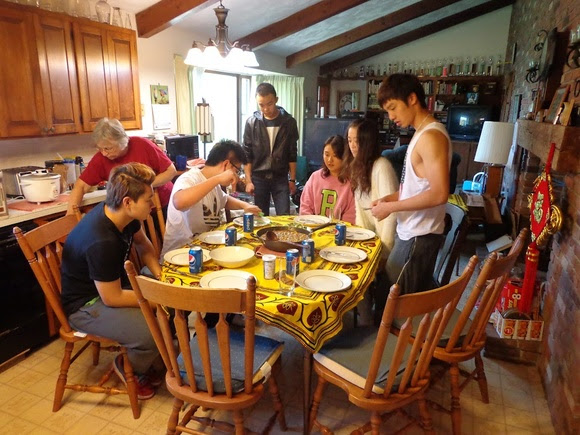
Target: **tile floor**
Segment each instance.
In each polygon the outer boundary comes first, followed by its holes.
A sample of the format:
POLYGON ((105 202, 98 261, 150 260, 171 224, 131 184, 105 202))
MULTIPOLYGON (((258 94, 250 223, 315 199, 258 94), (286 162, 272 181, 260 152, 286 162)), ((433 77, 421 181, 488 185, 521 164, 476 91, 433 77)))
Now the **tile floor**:
MULTIPOLYGON (((133 420, 126 396, 105 397, 97 394, 66 392, 64 404, 59 412, 52 413, 52 401, 63 345, 58 339, 0 373, 0 434, 164 434, 172 402, 170 394, 162 386, 153 399, 142 402, 141 419, 133 420)), ((471 382, 461 395, 463 434, 553 434, 549 411, 538 373, 535 368, 484 358, 491 402, 486 405, 481 402, 476 382, 471 382)), ((282 375, 279 380, 282 397, 286 407, 286 418, 291 432, 302 432, 302 348, 293 338, 273 328, 262 326, 259 331, 283 340, 286 344, 283 356, 282 375)), ((329 385, 320 409, 321 420, 338 434, 347 434, 368 419, 368 414, 349 404, 342 390, 329 385)), ((102 361, 108 361, 95 370, 88 356, 76 362, 79 367, 71 371, 71 376, 78 379, 94 379, 100 377, 112 357, 103 353, 102 361)), ((270 414, 270 403, 267 395, 248 414, 247 426, 256 431, 261 430, 270 414)), ((429 397, 447 406, 449 382, 448 377, 431 388, 429 397)), ((431 411, 436 431, 440 434, 450 434, 450 416, 431 411)), ((397 427, 403 422, 394 416, 389 427, 397 427)), ((423 432, 417 428, 409 430, 411 434, 423 432)), ((281 433, 276 425, 272 433, 281 433)))
MULTIPOLYGON (((141 417, 134 421, 126 396, 105 397, 97 394, 65 392, 63 407, 56 413, 51 412, 54 389, 63 349, 62 341, 56 340, 0 373, 0 433, 8 435, 41 434, 165 434, 167 421, 171 411, 172 397, 163 386, 152 400, 141 402, 141 417)), ((491 400, 489 404, 482 403, 476 381, 466 387, 461 396, 463 434, 522 434, 554 434, 547 403, 539 375, 535 368, 483 357, 491 400)), ((278 382, 286 409, 286 418, 290 433, 302 433, 302 347, 290 336, 274 328, 261 324, 257 332, 284 341, 285 347, 282 357, 282 372, 278 382)), ((369 419, 369 414, 350 404, 342 390, 329 384, 320 408, 319 419, 337 434, 348 434, 369 419)), ((76 380, 85 379, 89 382, 99 378, 112 360, 112 356, 102 353, 102 364, 94 369, 89 352, 72 365, 70 376, 76 380)), ((272 412, 268 394, 247 413, 246 426, 260 432, 272 412)), ((428 397, 445 406, 449 406, 449 380, 448 376, 431 388, 428 397)), ((438 434, 451 434, 450 416, 431 410, 435 429, 438 434)), ((392 417, 387 426, 383 426, 384 434, 399 428, 403 422, 399 417, 392 417)), ((479 242, 468 242, 460 263, 463 267, 479 242)), ((345 328, 352 327, 352 315, 346 315, 345 328)), ((422 434, 420 428, 413 428, 407 433, 422 434)), ((410 405, 409 412, 416 413, 416 405, 410 405)), ((276 425, 271 433, 282 433, 276 425)), ((473 364, 466 364, 464 368, 471 369, 473 364)))

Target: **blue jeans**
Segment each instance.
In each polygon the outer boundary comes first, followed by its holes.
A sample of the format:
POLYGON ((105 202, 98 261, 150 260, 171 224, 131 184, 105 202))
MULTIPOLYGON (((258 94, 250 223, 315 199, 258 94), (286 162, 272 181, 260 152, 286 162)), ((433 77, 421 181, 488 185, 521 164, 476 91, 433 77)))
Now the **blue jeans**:
POLYGON ((69 322, 73 328, 86 333, 97 335, 114 340, 127 348, 128 357, 135 373, 144 374, 159 354, 158 350, 140 308, 124 307, 110 307, 104 304, 100 298, 91 305, 85 305, 69 316, 69 322))
POLYGON ((270 203, 270 196, 273 199, 276 213, 276 215, 290 215, 290 192, 287 177, 287 175, 279 176, 274 175, 272 178, 265 178, 256 174, 251 177, 255 188, 254 195, 254 202, 262 211, 266 216, 269 215, 270 203))

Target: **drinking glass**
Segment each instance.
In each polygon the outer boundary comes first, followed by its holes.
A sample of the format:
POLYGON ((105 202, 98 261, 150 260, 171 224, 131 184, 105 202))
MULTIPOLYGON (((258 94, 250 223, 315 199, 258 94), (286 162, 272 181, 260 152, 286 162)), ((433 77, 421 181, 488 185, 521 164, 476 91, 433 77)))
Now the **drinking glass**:
MULTIPOLYGON (((278 272, 279 293, 288 296, 292 296, 294 292, 295 286, 296 274, 297 266, 293 267, 293 273, 289 274, 286 269, 286 261, 285 257, 280 257, 278 260, 279 267, 278 272)), ((298 263, 300 259, 299 257, 295 259, 298 263)))
POLYGON ((121 12, 119 7, 115 7, 114 6, 111 21, 111 25, 119 27, 123 27, 121 12))

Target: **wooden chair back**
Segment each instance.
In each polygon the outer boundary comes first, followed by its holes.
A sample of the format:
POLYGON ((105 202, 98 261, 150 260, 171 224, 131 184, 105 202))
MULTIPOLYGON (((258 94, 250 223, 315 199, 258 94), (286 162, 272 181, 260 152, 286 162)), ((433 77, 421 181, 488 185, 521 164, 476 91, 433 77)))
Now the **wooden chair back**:
POLYGON ((148 215, 144 223, 147 236, 148 236, 158 256, 160 255, 161 251, 166 227, 159 195, 157 189, 154 190, 152 214, 148 215))
POLYGON ((57 219, 40 226, 24 234, 19 227, 14 227, 13 232, 23 253, 28 261, 33 272, 43 291, 45 297, 65 332, 72 331, 62 307, 60 296, 62 291, 60 270, 62 259, 62 250, 67 236, 81 219, 80 211, 75 207, 75 213, 57 219))
POLYGON ((400 287, 396 284, 391 287, 383 314, 372 356, 363 393, 363 398, 370 398, 386 344, 388 339, 397 339, 396 346, 390 362, 389 371, 384 390, 383 396, 386 400, 391 395, 397 398, 415 393, 427 385, 429 381, 429 365, 438 342, 457 304, 473 273, 478 257, 473 256, 460 277, 451 283, 433 290, 408 294, 400 296, 400 287), (394 319, 405 319, 398 333, 398 338, 389 332, 394 319), (419 325, 414 333, 413 322, 420 319, 419 325), (398 384, 395 396, 392 388, 398 384), (403 361, 407 365, 402 369, 403 361))
POLYGON ((493 252, 489 255, 482 267, 472 291, 453 329, 445 348, 445 352, 465 352, 469 350, 480 350, 484 344, 486 326, 509 274, 527 241, 529 230, 525 227, 518 235, 507 256, 499 258, 497 253, 493 252), (478 300, 480 301, 470 326, 464 331, 467 323, 470 318, 478 300))
POLYGON ((171 378, 175 378, 178 385, 186 387, 191 396, 189 402, 195 403, 196 394, 201 402, 219 394, 214 391, 213 374, 214 367, 210 364, 210 349, 208 337, 208 327, 201 313, 219 313, 219 321, 215 327, 219 346, 219 353, 226 391, 225 396, 230 399, 236 395, 233 391, 231 374, 229 333, 231 328, 226 320, 227 313, 245 313, 244 386, 244 393, 249 396, 253 390, 253 374, 255 319, 255 296, 256 282, 254 277, 248 279, 247 289, 208 289, 179 286, 158 281, 141 275, 137 276, 134 265, 128 260, 125 267, 133 288, 138 298, 140 306, 171 378), (190 335, 188 324, 188 312, 197 312, 195 324, 196 337, 200 352, 202 367, 195 367, 191 356, 190 335), (174 309, 174 323, 178 344, 178 350, 174 347, 169 315, 167 308, 174 309), (201 391, 197 384, 195 374, 204 374, 207 391, 201 391), (178 357, 181 352, 189 386, 184 380, 179 368, 178 357), (150 304, 158 305, 155 313, 150 304))

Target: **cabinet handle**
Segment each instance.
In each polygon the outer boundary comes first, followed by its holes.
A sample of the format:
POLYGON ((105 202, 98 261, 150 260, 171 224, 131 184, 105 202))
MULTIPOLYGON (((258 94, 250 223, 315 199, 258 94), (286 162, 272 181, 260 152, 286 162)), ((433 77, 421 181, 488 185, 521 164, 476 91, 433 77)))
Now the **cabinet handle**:
POLYGON ((55 128, 53 125, 49 130, 49 132, 54 133, 55 132, 55 128))
POLYGON ((42 130, 43 133, 48 133, 49 131, 50 130, 46 127, 43 127, 42 130))

